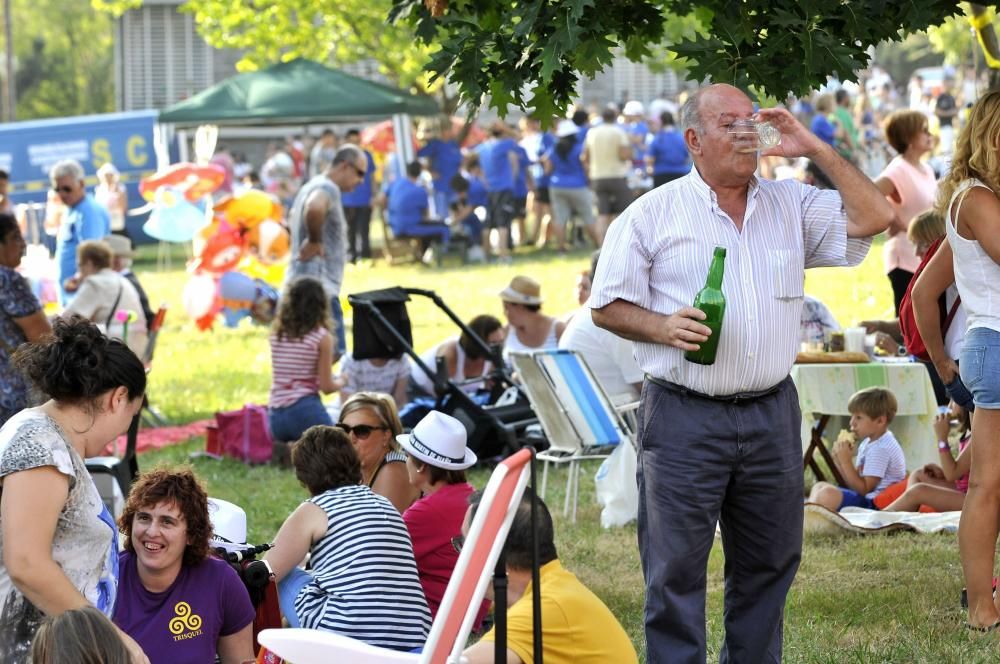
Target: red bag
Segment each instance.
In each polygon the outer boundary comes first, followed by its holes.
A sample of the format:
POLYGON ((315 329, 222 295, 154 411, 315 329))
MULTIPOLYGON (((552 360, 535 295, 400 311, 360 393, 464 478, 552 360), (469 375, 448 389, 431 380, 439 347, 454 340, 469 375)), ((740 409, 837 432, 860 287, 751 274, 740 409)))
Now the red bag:
POLYGON ((247 463, 259 464, 268 462, 271 458, 273 444, 269 429, 267 409, 259 405, 247 404, 240 410, 215 413, 222 455, 233 457, 247 463))
MULTIPOLYGON (((900 305, 899 314, 899 325, 907 352, 919 359, 925 361, 930 361, 930 357, 918 330, 913 312, 911 297, 911 291, 918 278, 943 241, 943 237, 930 244, 908 286, 900 305)), ((945 336, 956 313, 961 301, 958 296, 949 311, 946 304, 946 297, 943 293, 939 299, 939 310, 941 335, 945 336)))

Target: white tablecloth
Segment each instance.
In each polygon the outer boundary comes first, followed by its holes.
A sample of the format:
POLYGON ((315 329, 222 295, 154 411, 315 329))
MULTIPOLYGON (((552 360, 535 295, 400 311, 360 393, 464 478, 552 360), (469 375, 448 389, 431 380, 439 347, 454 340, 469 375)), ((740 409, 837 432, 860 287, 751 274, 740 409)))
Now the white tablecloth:
POLYGON ((912 471, 927 463, 938 463, 938 455, 932 423, 937 410, 935 395, 925 366, 919 363, 885 363, 873 362, 864 364, 799 364, 792 367, 791 376, 797 387, 800 407, 803 415, 802 430, 803 450, 808 447, 811 437, 811 427, 820 414, 831 416, 822 436, 830 450, 839 430, 848 427, 849 415, 847 405, 852 394, 867 387, 878 386, 887 387, 896 395, 899 409, 889 428, 899 441, 905 453, 908 470, 912 471))

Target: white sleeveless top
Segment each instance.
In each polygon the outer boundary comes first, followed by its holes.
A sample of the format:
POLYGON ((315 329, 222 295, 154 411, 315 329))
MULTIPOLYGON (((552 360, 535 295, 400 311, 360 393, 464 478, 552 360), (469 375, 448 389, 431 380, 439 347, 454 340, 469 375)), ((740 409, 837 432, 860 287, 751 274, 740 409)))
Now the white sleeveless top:
POLYGON ((505 362, 509 362, 509 354, 512 352, 527 352, 541 350, 558 349, 558 340, 556 336, 556 329, 557 319, 553 318, 551 324, 548 334, 540 346, 529 346, 523 343, 517 335, 516 328, 510 327, 505 339, 505 343, 503 351, 503 355, 505 362))
POLYGON ((947 236, 953 252, 953 259, 956 284, 964 306, 968 315, 968 329, 983 327, 1000 332, 1000 267, 983 248, 978 241, 962 238, 956 228, 956 220, 966 192, 977 186, 989 189, 985 184, 976 179, 970 179, 965 181, 956 189, 949 204, 949 213, 946 226, 947 236), (960 202, 952 214, 951 209, 957 198, 960 202))
MULTIPOLYGON (((454 341, 456 345, 456 372, 450 376, 451 380, 461 382, 474 377, 463 375, 463 369, 466 358, 466 354, 459 341, 459 337, 452 337, 436 345, 421 356, 421 360, 433 371, 436 366, 436 359, 440 349, 447 343, 454 341)), ((416 363, 411 360, 411 376, 414 383, 427 394, 434 395, 433 381, 416 363)), ((460 386, 465 393, 473 394, 486 385, 482 380, 460 386)), ((493 368, 492 362, 486 361, 481 375, 485 378, 493 368)))

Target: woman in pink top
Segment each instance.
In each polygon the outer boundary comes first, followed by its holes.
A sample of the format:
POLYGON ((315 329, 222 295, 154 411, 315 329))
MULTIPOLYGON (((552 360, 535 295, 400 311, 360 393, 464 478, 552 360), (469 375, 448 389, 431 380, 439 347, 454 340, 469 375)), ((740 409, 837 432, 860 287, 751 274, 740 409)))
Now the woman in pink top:
MULTIPOLYGON (((397 440, 409 456, 406 462, 410 483, 422 492, 422 497, 404 512, 403 517, 409 532, 420 579, 432 616, 436 615, 459 556, 462 523, 468 507, 468 500, 474 489, 466 480, 465 470, 476 463, 477 457, 467 446, 467 433, 464 425, 455 418, 437 411, 431 411, 414 428, 412 433, 397 436, 397 440)), ((485 600, 473 628, 478 627, 489 605, 485 600)))
POLYGON ((936 199, 936 180, 932 169, 920 160, 933 149, 933 139, 928 129, 927 116, 917 111, 903 110, 894 112, 887 120, 885 131, 889 143, 898 154, 886 167, 874 183, 894 207, 896 215, 887 232, 889 237, 884 246, 883 253, 886 271, 893 289, 895 310, 898 317, 900 303, 912 277, 920 262, 914 247, 907 238, 907 230, 910 223, 917 215, 933 207, 936 199))

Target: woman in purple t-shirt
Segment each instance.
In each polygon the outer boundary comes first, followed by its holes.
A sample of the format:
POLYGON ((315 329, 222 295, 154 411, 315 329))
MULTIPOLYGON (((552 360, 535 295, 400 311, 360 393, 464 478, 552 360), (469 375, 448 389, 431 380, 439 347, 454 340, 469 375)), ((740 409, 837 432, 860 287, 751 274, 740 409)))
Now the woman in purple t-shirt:
POLYGON ((246 588, 234 570, 222 560, 209 556, 209 540, 212 530, 208 512, 207 495, 191 470, 157 469, 141 475, 132 488, 118 527, 125 536, 125 550, 120 554, 118 598, 113 615, 113 622, 142 646, 152 664, 200 664, 214 661, 218 654, 222 664, 237 664, 254 658, 252 628, 255 612, 246 588))

